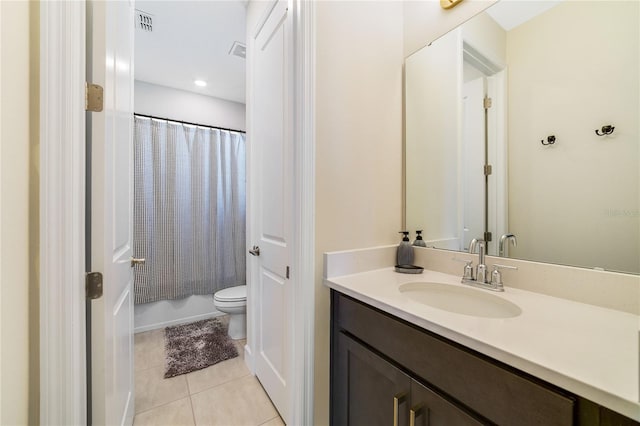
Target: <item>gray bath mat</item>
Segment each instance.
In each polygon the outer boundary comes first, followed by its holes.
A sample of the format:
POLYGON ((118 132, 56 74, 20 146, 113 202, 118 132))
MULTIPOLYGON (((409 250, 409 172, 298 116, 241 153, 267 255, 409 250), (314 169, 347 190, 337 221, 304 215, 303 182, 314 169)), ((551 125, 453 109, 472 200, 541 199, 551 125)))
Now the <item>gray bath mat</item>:
POLYGON ((217 319, 209 319, 165 328, 165 379, 208 367, 222 361, 239 356, 237 350, 231 339, 227 336, 226 327, 217 319))

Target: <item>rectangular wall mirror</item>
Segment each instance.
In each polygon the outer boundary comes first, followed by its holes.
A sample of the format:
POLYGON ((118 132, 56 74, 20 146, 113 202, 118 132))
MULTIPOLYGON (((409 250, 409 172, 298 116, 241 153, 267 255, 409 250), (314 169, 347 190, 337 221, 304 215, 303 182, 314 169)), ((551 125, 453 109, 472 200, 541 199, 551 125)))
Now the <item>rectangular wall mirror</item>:
POLYGON ((408 57, 405 63, 405 173, 406 229, 423 229, 428 246, 466 252, 472 238, 489 240, 488 254, 520 259, 640 274, 640 66, 640 3, 636 1, 502 1, 408 57))

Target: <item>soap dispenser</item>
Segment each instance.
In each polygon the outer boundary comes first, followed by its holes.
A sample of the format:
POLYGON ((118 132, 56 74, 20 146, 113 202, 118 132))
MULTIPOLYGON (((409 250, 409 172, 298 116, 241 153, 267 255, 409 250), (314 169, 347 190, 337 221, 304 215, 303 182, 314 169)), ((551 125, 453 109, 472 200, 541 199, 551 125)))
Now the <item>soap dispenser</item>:
POLYGON ((422 247, 426 247, 426 244, 422 237, 421 233, 424 232, 421 230, 416 230, 416 234, 417 234, 416 238, 413 243, 413 246, 422 247))
POLYGON ((397 252, 397 265, 412 265, 414 260, 413 246, 411 244, 409 237, 408 238, 409 232, 407 231, 398 232, 404 235, 398 247, 397 252))

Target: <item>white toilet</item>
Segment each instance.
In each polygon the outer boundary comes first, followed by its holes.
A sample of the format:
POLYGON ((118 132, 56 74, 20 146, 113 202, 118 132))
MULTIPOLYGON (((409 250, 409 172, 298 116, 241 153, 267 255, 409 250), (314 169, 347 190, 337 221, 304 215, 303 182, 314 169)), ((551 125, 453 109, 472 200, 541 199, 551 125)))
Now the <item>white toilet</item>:
POLYGON ((214 304, 217 310, 229 314, 229 321, 228 334, 230 338, 235 340, 246 338, 246 302, 247 296, 245 284, 240 286, 230 287, 219 291, 214 294, 214 304))

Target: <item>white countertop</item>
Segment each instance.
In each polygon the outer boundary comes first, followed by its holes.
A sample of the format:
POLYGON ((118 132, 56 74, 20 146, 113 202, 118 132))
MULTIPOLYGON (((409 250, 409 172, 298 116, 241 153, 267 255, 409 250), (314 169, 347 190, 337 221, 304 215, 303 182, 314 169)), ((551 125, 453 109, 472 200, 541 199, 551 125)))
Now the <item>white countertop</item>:
MULTIPOLYGON (((327 286, 421 327, 436 333, 636 420, 640 420, 640 358, 639 354, 640 332, 640 319, 637 315, 508 287, 501 293, 490 293, 513 302, 523 310, 520 316, 506 319, 484 318, 448 312, 413 301, 399 290, 400 285, 411 282, 435 282, 474 288, 460 283, 460 277, 428 270, 418 275, 396 273, 392 267, 325 279, 327 286)), ((482 293, 488 290, 476 289, 482 293)))

